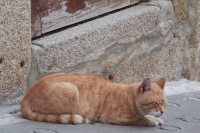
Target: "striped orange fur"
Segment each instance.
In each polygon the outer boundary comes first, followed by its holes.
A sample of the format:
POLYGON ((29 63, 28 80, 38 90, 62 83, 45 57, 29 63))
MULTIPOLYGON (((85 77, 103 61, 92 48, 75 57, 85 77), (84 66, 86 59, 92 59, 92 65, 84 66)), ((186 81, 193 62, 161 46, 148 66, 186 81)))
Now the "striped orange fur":
POLYGON ((116 124, 123 125, 136 125, 155 126, 159 124, 163 124, 163 120, 159 118, 164 112, 166 106, 167 100, 164 91, 165 79, 163 78, 159 80, 155 83, 151 83, 150 79, 146 79, 141 83, 136 83, 127 85, 125 84, 113 83, 102 79, 97 77, 91 76, 84 74, 71 73, 69 74, 60 73, 47 76, 40 79, 27 93, 22 100, 21 105, 21 109, 22 117, 30 120, 53 123, 72 124, 91 123, 91 121, 96 121, 106 123, 116 124))

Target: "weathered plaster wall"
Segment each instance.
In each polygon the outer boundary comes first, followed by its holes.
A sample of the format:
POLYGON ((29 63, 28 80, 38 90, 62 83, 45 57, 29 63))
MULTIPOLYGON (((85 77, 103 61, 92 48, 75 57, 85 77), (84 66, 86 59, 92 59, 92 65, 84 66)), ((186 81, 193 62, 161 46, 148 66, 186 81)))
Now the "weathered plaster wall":
POLYGON ((200 1, 198 0, 171 0, 173 1, 175 16, 175 25, 176 23, 175 31, 175 35, 180 38, 181 52, 181 73, 182 77, 192 80, 200 81, 200 63, 199 56, 200 58, 199 52, 200 48, 200 1))
POLYGON ((4 98, 5 97, 14 92, 22 90, 25 88, 26 84, 27 72, 28 74, 30 63, 30 46, 31 42, 30 19, 30 1, 28 0, 0 0, 0 99, 4 98))

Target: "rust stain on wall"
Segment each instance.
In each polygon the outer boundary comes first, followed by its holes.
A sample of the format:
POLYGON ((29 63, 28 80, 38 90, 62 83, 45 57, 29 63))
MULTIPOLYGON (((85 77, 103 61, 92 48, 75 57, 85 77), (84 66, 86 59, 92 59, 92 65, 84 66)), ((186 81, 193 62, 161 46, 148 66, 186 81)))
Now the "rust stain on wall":
POLYGON ((70 0, 70 1, 66 3, 67 8, 66 11, 67 12, 71 14, 75 13, 80 10, 83 10, 86 6, 84 0, 70 0))
POLYGON ((48 16, 50 12, 52 12, 60 10, 62 7, 61 3, 67 1, 65 0, 41 0, 40 5, 40 10, 42 17, 44 16, 48 16))

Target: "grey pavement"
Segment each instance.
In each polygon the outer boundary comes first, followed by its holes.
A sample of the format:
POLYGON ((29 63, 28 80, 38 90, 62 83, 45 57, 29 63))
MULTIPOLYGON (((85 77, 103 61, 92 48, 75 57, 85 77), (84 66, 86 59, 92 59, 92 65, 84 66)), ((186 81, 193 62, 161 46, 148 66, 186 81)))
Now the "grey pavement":
MULTIPOLYGON (((134 133, 132 132, 139 133, 165 133, 169 132, 178 133, 199 133, 200 131, 200 95, 200 91, 197 91, 193 92, 188 92, 181 94, 169 96, 167 96, 168 100, 168 104, 164 115, 161 118, 165 121, 164 125, 160 126, 153 127, 137 126, 126 126, 112 125, 100 123, 91 124, 71 125, 56 124, 39 122, 31 121, 26 121, 14 123, 4 124, 6 125, 0 125, 0 133, 134 133)), ((15 114, 19 114, 18 118, 20 115, 19 106, 17 105, 18 106, 8 107, 4 107, 4 109, 0 108, 1 109, 2 109, 1 113, 4 111, 4 113, 7 111, 8 112, 13 115, 15 114), (5 108, 7 108, 8 109, 5 112, 5 108)), ((3 119, 3 114, 1 114, 1 119, 0 120, 1 122, 3 119)))

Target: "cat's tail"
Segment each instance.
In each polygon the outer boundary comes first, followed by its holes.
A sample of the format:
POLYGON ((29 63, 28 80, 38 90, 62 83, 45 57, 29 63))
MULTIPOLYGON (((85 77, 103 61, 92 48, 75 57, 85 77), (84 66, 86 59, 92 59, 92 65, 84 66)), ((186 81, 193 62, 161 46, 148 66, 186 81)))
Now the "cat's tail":
POLYGON ((91 123, 91 121, 89 119, 85 118, 80 115, 75 115, 77 114, 73 115, 69 114, 61 115, 46 115, 35 112, 34 112, 30 109, 21 109, 22 117, 27 119, 36 121, 45 122, 51 123, 66 124, 76 124, 91 123))

